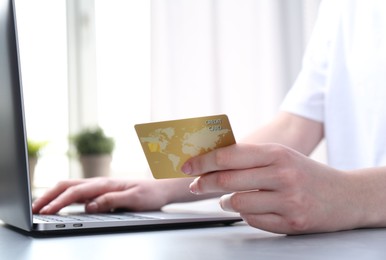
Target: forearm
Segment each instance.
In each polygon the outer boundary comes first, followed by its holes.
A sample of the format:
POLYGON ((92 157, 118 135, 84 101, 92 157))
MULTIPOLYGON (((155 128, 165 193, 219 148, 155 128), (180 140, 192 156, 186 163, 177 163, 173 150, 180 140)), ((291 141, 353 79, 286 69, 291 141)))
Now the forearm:
POLYGON ((250 135, 243 139, 242 142, 249 143, 278 143, 292 148, 304 154, 309 155, 323 138, 323 127, 322 123, 311 120, 286 112, 280 112, 271 122, 255 131, 250 135))

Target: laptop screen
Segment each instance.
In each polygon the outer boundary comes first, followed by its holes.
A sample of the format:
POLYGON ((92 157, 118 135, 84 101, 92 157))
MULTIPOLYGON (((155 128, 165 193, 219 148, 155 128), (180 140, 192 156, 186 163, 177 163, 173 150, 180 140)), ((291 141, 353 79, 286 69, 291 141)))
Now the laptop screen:
POLYGON ((20 76, 20 70, 14 7, 14 2, 11 0, 0 0, 0 219, 9 224, 28 230, 30 229, 32 220, 31 213, 31 200, 30 189, 28 179, 28 169, 26 149, 26 140, 24 120, 22 92, 20 76))

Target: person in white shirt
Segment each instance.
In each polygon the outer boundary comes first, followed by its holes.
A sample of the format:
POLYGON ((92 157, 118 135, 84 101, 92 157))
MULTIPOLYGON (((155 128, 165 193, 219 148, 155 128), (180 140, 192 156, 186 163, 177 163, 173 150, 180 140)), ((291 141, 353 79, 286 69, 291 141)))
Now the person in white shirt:
POLYGON ((386 227, 386 112, 386 2, 381 0, 325 0, 321 5, 318 19, 304 58, 303 66, 295 83, 285 99, 277 116, 268 124, 255 131, 241 143, 216 150, 190 159, 182 166, 182 171, 195 178, 160 180, 119 180, 99 178, 93 179, 63 181, 34 202, 33 209, 34 213, 51 214, 74 202, 85 202, 87 212, 99 212, 119 208, 134 210, 158 209, 169 203, 195 200, 224 194, 219 201, 224 210, 239 212, 243 219, 251 226, 276 233, 295 234, 336 231, 368 227, 386 227), (307 157, 323 139, 327 140, 328 164, 324 165, 307 157))

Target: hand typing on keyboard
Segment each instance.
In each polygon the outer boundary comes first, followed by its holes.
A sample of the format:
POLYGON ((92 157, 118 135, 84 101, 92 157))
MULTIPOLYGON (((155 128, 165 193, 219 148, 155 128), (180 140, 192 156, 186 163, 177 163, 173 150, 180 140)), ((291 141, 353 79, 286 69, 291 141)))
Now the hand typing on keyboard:
POLYGON ((190 193, 188 188, 191 181, 193 181, 189 178, 179 179, 153 180, 129 180, 98 177, 99 178, 81 179, 72 179, 59 182, 56 186, 47 191, 42 197, 36 199, 32 206, 34 214, 55 214, 63 208, 74 203, 84 203, 86 212, 90 213, 109 212, 115 209, 122 209, 130 211, 141 211, 158 210, 163 206, 172 202, 179 202, 196 200, 200 198, 190 193))

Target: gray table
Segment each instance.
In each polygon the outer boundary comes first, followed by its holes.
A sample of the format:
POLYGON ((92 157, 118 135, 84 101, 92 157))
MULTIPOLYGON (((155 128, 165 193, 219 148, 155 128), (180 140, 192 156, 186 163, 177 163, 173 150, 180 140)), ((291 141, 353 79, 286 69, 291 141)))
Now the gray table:
POLYGON ((386 229, 369 229, 349 231, 326 234, 320 234, 297 236, 284 236, 261 231, 250 227, 243 223, 238 223, 232 226, 209 227, 203 228, 147 231, 141 232, 105 233, 73 236, 49 237, 31 237, 0 224, 0 259, 69 259, 73 260, 80 259, 182 259, 269 259, 386 259, 386 229))

